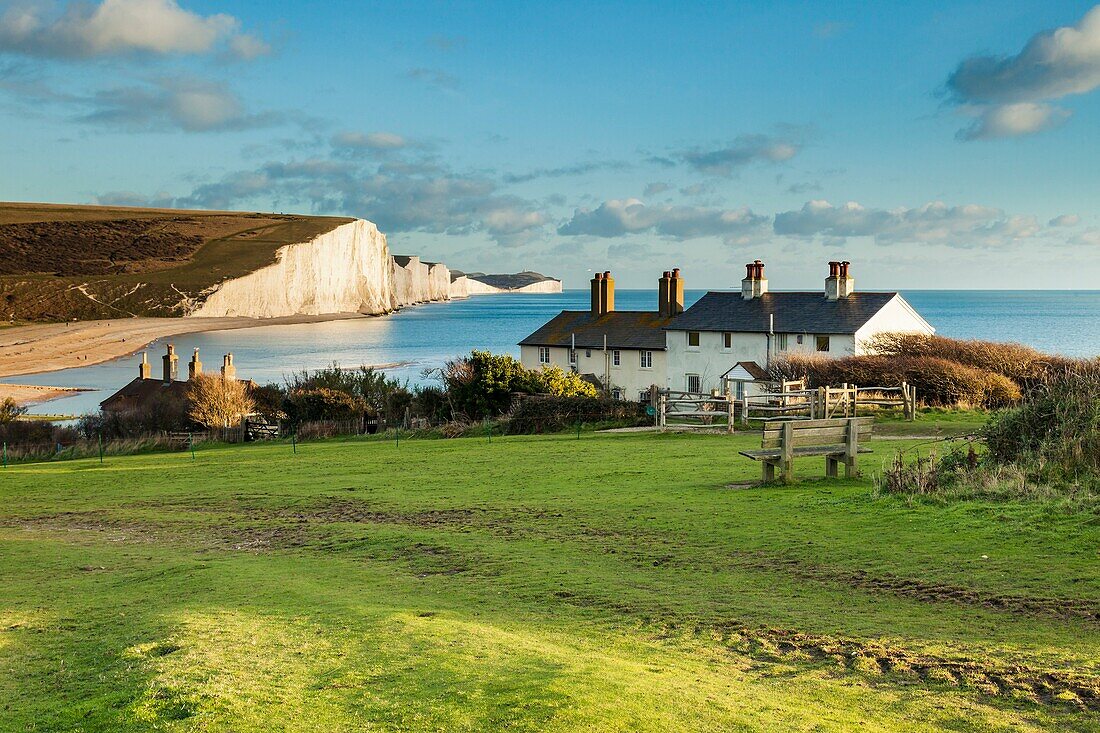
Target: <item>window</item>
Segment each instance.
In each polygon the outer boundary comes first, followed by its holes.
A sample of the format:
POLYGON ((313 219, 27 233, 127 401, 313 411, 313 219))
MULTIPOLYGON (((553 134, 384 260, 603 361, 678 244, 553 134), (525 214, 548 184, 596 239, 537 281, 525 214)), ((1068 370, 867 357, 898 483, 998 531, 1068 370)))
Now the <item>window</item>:
POLYGON ((612 399, 617 400, 622 400, 622 391, 618 388, 613 388, 611 392, 612 399))
POLYGON ((538 357, 540 364, 549 364, 551 360, 550 353, 550 347, 539 347, 538 357))
POLYGON ((816 336, 816 350, 819 352, 828 352, 830 349, 830 336, 816 336))
POLYGON ((686 391, 697 393, 701 392, 701 382, 700 375, 696 374, 686 374, 686 391))
POLYGON ((729 332, 725 332, 723 335, 723 348, 727 350, 732 349, 733 339, 733 334, 729 332))
POLYGON ((788 348, 788 334, 778 334, 778 349, 781 351, 786 351, 788 348))
POLYGON ((577 364, 577 351, 574 349, 570 349, 569 356, 569 360, 570 364, 577 364))
POLYGON ((640 364, 641 368, 652 368, 653 363, 652 356, 652 351, 644 351, 644 350, 640 352, 640 364))
POLYGON ((700 333, 696 331, 689 331, 687 336, 688 340, 688 347, 699 347, 700 343, 700 333))
POLYGON ((804 340, 804 336, 802 334, 798 334, 796 338, 796 342, 798 345, 802 345, 804 340))
POLYGON ((613 350, 612 354, 612 358, 613 366, 621 366, 621 354, 619 350, 613 350))
POLYGON ((646 403, 650 402, 651 396, 649 390, 641 390, 639 393, 638 401, 642 403, 646 403))
POLYGON ((585 353, 586 358, 591 358, 592 354, 591 349, 587 349, 586 348, 585 353))

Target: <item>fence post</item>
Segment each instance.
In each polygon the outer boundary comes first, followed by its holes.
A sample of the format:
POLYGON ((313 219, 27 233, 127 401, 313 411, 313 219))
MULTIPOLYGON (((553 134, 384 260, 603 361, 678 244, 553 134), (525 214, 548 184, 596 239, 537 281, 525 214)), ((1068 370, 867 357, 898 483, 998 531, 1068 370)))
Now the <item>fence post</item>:
POLYGON ((727 409, 728 412, 727 417, 727 433, 731 435, 734 431, 735 407, 735 400, 732 394, 731 395, 728 391, 726 395, 727 409))
POLYGON ((579 417, 578 418, 576 422, 576 436, 578 440, 580 439, 581 427, 581 421, 579 417))
POLYGON ((296 430, 291 434, 292 442, 292 451, 295 455, 296 453, 296 430))
POLYGON ((189 431, 189 448, 193 462, 195 459, 195 454, 193 437, 193 433, 189 431))
POLYGON ((103 464, 104 458, 104 451, 103 447, 102 434, 98 432, 97 436, 98 440, 98 446, 99 460, 101 464, 103 464))
POLYGON ((7 445, 6 440, 3 444, 3 465, 6 470, 8 463, 8 456, 7 445))
POLYGON ((490 423, 486 417, 484 424, 488 442, 491 444, 491 432, 490 423))

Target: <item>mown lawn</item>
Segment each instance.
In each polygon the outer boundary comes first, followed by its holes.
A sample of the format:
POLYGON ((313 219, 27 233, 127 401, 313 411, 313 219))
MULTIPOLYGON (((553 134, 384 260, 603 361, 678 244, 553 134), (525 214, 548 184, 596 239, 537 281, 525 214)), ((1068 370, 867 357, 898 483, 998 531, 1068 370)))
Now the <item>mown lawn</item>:
MULTIPOLYGON (((168 454, 10 467, 0 475, 0 730, 230 730, 234 731, 457 730, 1096 730, 1100 714, 1100 519, 1034 504, 918 503, 873 495, 869 479, 823 481, 820 459, 801 460, 798 485, 745 488, 760 466, 737 455, 756 435, 585 435, 405 441, 359 440, 250 446, 168 454)), ((863 463, 870 473, 905 440, 883 440, 863 463)))

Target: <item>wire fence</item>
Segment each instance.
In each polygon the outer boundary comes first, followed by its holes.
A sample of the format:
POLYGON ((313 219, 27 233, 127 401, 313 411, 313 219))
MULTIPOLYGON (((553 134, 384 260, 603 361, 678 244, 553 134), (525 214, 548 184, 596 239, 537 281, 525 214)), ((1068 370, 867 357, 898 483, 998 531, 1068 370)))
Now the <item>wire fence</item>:
POLYGON ((246 423, 222 429, 203 429, 153 432, 127 438, 90 438, 44 442, 1 442, 2 467, 95 458, 102 464, 112 457, 149 453, 188 453, 196 460, 196 450, 214 445, 267 442, 283 444, 295 454, 303 443, 336 438, 360 438, 377 441, 391 441, 397 446, 411 441, 463 437, 483 438, 488 442, 510 435, 555 434, 573 435, 577 438, 599 429, 643 424, 652 425, 652 419, 632 407, 611 415, 585 410, 575 410, 547 416, 507 415, 476 421, 432 421, 422 418, 407 418, 386 426, 385 420, 367 419, 309 421, 295 425, 266 423, 262 429, 246 423))

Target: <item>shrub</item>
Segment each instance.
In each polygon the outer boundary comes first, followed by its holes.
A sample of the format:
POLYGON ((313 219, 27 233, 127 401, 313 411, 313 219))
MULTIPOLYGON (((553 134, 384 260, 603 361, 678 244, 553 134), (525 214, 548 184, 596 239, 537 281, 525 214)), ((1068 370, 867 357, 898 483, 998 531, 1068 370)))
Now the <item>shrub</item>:
POLYGON ((505 424, 505 432, 512 434, 525 434, 558 432, 570 429, 578 423, 618 423, 626 425, 635 425, 642 422, 651 423, 645 414, 645 405, 636 402, 580 396, 556 396, 532 395, 518 399, 510 412, 505 424))
POLYGON ((316 389, 300 389, 289 392, 284 403, 284 408, 288 421, 295 426, 308 421, 344 421, 358 419, 372 410, 363 398, 330 388, 318 388, 316 389))
POLYGON ((576 373, 571 371, 566 371, 557 366, 548 366, 531 373, 528 385, 534 392, 565 397, 583 397, 594 398, 598 396, 598 391, 596 387, 576 373))
POLYGON ((1096 479, 1100 474, 1100 368, 1083 368, 1062 375, 1034 389, 1020 406, 997 415, 984 427, 983 434, 991 460, 1001 464, 1015 463, 1028 467, 1037 475, 1051 479, 1077 481, 1086 478, 1096 479))
POLYGON ((17 445, 23 446, 36 445, 51 447, 58 443, 72 443, 80 438, 80 434, 72 428, 58 426, 51 422, 43 420, 13 420, 7 421, 0 421, 0 441, 7 443, 9 447, 17 445))
POLYGON ((796 379, 805 377, 811 387, 838 385, 845 382, 862 386, 895 386, 904 381, 916 387, 919 399, 928 405, 997 408, 1016 403, 1021 397, 1021 391, 1013 381, 997 373, 932 356, 892 356, 874 355, 831 358, 814 355, 806 356, 792 355, 774 363, 771 372, 775 379, 796 379))
POLYGON ((412 404, 413 396, 407 384, 388 376, 383 372, 367 366, 355 368, 341 368, 335 361, 331 366, 311 372, 305 369, 286 379, 286 392, 321 389, 326 389, 347 394, 362 400, 371 407, 374 413, 381 415, 389 422, 394 423, 403 419, 406 409, 412 404))
POLYGON ((875 354, 894 357, 934 357, 995 373, 1008 378, 1021 388, 1029 389, 1085 364, 1079 360, 1045 354, 1035 349, 1016 343, 1005 343, 976 340, 953 339, 941 336, 929 336, 920 334, 884 333, 875 336, 866 343, 875 354))
POLYGON ((250 389, 248 383, 214 374, 199 374, 191 379, 188 392, 190 404, 187 415, 196 423, 209 428, 225 428, 238 423, 243 416, 253 413, 255 409, 255 404, 250 394, 250 389))
POLYGON ((0 403, 0 424, 7 424, 19 419, 27 413, 27 407, 21 405, 11 397, 5 397, 0 403))
POLYGON ((454 411, 471 420, 501 415, 510 408, 513 392, 531 392, 535 390, 531 373, 522 366, 519 361, 509 355, 495 355, 489 352, 475 350, 468 356, 448 362, 442 372, 444 384, 450 396, 454 411))

